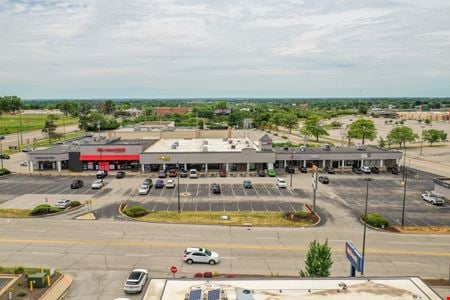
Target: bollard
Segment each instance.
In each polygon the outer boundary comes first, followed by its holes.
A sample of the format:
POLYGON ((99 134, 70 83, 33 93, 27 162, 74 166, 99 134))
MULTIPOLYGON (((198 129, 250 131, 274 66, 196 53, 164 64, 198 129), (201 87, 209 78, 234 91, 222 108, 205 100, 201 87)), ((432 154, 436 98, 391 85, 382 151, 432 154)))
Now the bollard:
POLYGON ((51 282, 50 275, 47 275, 47 279, 48 287, 50 287, 51 286, 51 282))
POLYGON ((30 290, 32 293, 33 289, 33 281, 30 281, 30 290))

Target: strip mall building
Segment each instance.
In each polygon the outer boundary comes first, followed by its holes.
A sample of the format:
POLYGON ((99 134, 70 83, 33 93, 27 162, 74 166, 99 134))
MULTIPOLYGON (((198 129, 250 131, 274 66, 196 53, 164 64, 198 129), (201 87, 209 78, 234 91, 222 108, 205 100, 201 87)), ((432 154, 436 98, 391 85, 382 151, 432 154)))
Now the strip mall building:
POLYGON ((32 162, 32 170, 61 170, 82 171, 109 170, 130 170, 148 172, 175 167, 177 164, 186 169, 194 168, 203 172, 210 172, 220 170, 247 172, 263 169, 282 168, 287 165, 311 167, 315 165, 321 168, 328 166, 345 169, 350 169, 354 166, 377 166, 382 168, 396 165, 402 156, 402 152, 385 150, 374 146, 359 147, 323 148, 272 148, 272 140, 267 134, 255 141, 248 138, 200 139, 170 139, 148 140, 123 140, 119 138, 94 137, 90 136, 74 139, 44 150, 38 150, 27 153, 28 160, 32 162))

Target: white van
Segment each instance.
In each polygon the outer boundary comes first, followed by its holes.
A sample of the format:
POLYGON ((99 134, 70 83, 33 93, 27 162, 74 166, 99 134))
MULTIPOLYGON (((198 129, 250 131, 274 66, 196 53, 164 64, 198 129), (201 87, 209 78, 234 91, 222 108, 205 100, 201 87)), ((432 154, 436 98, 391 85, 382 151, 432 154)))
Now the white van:
POLYGON ((198 173, 196 169, 191 169, 189 172, 189 177, 192 178, 198 178, 198 173))

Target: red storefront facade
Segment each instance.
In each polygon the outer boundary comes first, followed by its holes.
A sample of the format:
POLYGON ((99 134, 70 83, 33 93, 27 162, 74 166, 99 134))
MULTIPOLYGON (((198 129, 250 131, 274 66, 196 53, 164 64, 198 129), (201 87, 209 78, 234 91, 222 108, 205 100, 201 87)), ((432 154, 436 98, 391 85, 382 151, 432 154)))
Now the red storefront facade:
POLYGON ((80 160, 82 163, 83 170, 103 170, 107 171, 112 170, 120 170, 139 169, 139 160, 140 158, 139 153, 141 153, 143 149, 143 144, 129 144, 119 145, 115 144, 110 146, 106 145, 80 145, 80 160))

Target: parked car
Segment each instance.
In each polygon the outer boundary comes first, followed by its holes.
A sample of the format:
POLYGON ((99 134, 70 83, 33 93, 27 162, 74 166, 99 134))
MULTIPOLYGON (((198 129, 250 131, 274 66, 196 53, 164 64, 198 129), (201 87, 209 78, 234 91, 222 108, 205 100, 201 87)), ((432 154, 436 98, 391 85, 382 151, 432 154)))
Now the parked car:
POLYGON ((261 177, 265 177, 266 175, 264 170, 258 170, 257 173, 258 176, 261 177))
POLYGON ((168 176, 171 177, 177 177, 178 173, 177 175, 177 171, 176 169, 172 169, 167 173, 169 173, 168 176))
POLYGON ((28 161, 22 161, 21 163, 20 161, 20 166, 28 167, 28 161))
POLYGON ((151 187, 153 186, 153 182, 151 178, 148 178, 144 180, 143 185, 149 185, 147 186, 151 187))
POLYGON ((180 176, 181 178, 185 178, 189 176, 189 173, 185 170, 181 170, 180 172, 180 176))
POLYGON ((399 174, 399 171, 397 167, 395 166, 393 167, 388 167, 387 170, 389 173, 397 175, 395 174, 399 174))
POLYGON ((91 186, 92 189, 101 189, 103 186, 103 179, 98 179, 94 181, 91 186))
POLYGON ((130 274, 124 285, 124 292, 127 293, 141 293, 148 279, 148 271, 144 269, 134 269, 130 274))
POLYGON ((173 188, 175 187, 175 183, 174 180, 170 179, 169 179, 166 184, 166 188, 173 188))
POLYGON ((150 185, 142 184, 144 185, 141 185, 138 191, 138 194, 141 195, 147 195, 149 193, 150 189, 150 185))
POLYGON ((362 172, 360 168, 354 167, 352 169, 353 173, 358 174, 362 174, 362 172))
POLYGON ((60 199, 62 200, 58 200, 55 204, 55 206, 56 208, 65 209, 69 207, 70 207, 71 203, 71 200, 65 199, 60 199))
POLYGON ((332 167, 325 167, 324 171, 329 174, 335 174, 335 169, 332 167))
POLYGON ((184 252, 183 260, 188 264, 197 263, 208 263, 212 265, 219 263, 220 259, 219 254, 210 250, 202 248, 187 248, 184 252))
POLYGON ((370 168, 372 173, 377 174, 379 173, 379 168, 375 166, 373 166, 370 168))
POLYGON ((155 188, 163 188, 164 186, 164 180, 160 179, 156 180, 155 184, 155 188))
POLYGON ((96 174, 96 178, 101 179, 105 178, 106 176, 107 178, 108 173, 107 171, 101 170, 102 171, 98 171, 96 174))
POLYGON ((308 172, 306 167, 300 167, 299 169, 301 173, 307 173, 308 172))
POLYGON ((76 189, 81 188, 84 184, 85 183, 81 180, 75 179, 77 180, 73 180, 70 186, 72 190, 73 189, 76 189))
POLYGON ((426 201, 434 205, 443 205, 445 201, 443 196, 439 194, 432 191, 426 191, 422 194, 421 195, 421 199, 426 201))
POLYGON ((219 172, 219 176, 222 177, 227 177, 227 172, 224 170, 220 170, 219 172))
POLYGON ((116 174, 116 178, 118 179, 126 177, 126 173, 123 171, 118 171, 116 174))
POLYGON ((212 190, 213 194, 221 194, 221 189, 219 184, 213 183, 212 186, 212 190))
POLYGON ((245 180, 243 183, 244 188, 248 189, 252 188, 252 182, 248 180, 245 180))
POLYGON ((286 181, 282 178, 277 178, 276 181, 276 186, 279 188, 287 188, 287 186, 286 181))
POLYGON ((198 178, 198 173, 196 169, 191 169, 189 172, 189 177, 192 178, 198 178))
POLYGON ((0 159, 10 159, 10 156, 6 154, 0 154, 0 159))
POLYGON ((163 170, 160 170, 158 173, 158 178, 166 178, 167 177, 167 173, 163 170))
POLYGON ((268 169, 268 173, 267 171, 269 177, 275 177, 276 175, 275 170, 273 169, 268 169))
POLYGON ((295 168, 292 166, 287 166, 286 165, 285 170, 287 173, 291 173, 294 174, 295 172, 295 168))
POLYGON ((371 168, 368 166, 361 166, 361 172, 366 174, 370 174, 371 172, 371 168))
POLYGON ((318 181, 322 183, 323 184, 328 184, 329 182, 329 178, 326 176, 319 176, 318 179, 318 181))

